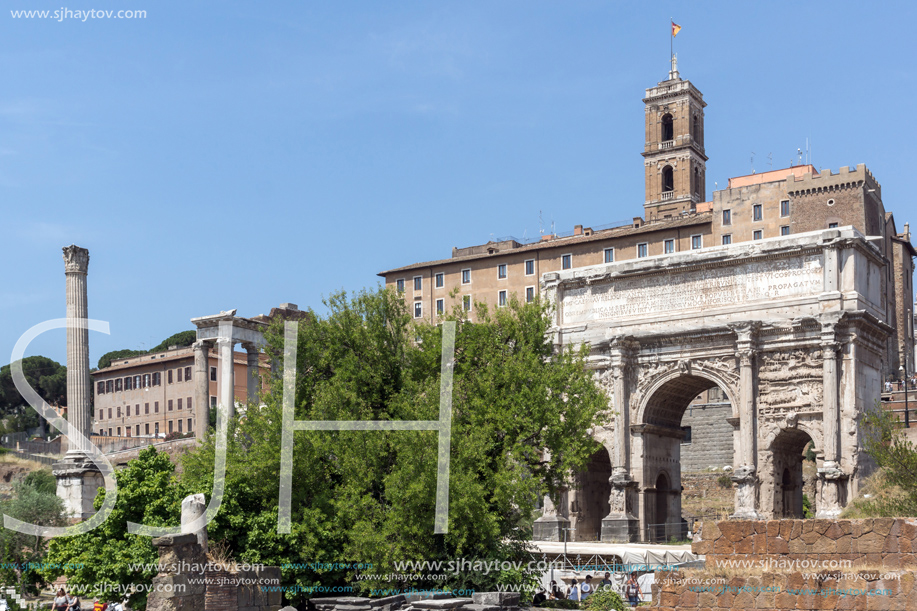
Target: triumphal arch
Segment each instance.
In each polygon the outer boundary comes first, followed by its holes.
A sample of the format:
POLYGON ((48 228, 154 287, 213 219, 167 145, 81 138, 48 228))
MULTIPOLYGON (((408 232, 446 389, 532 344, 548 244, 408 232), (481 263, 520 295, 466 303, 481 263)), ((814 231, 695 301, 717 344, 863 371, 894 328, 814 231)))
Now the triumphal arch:
POLYGON ((680 421, 691 400, 708 388, 719 387, 732 404, 734 517, 749 519, 788 517, 802 513, 802 451, 811 443, 818 470, 815 505, 819 517, 837 517, 869 469, 857 420, 878 400, 887 339, 892 329, 884 323, 883 272, 887 264, 877 247, 851 226, 544 274, 541 291, 556 306, 554 332, 558 347, 589 344, 591 368, 609 397, 609 415, 591 434, 605 447, 558 503, 547 502, 544 516, 536 522, 536 539, 563 539, 563 528, 584 531, 568 539, 600 538, 604 541, 645 540, 653 528, 663 537, 681 527, 680 443, 684 434, 680 421))

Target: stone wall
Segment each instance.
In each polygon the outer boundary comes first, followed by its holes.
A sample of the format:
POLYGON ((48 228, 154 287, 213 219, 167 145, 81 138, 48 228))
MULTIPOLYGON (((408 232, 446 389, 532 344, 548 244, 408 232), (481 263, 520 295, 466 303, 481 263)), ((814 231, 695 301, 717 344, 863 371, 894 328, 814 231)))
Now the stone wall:
POLYGON ((878 518, 855 520, 789 520, 705 522, 692 543, 692 552, 705 556, 707 568, 721 565, 723 561, 750 560, 771 564, 792 561, 852 561, 854 569, 858 565, 867 565, 871 568, 899 569, 917 567, 917 518, 878 518))
POLYGON ((917 590, 913 573, 901 573, 899 578, 883 578, 875 572, 861 571, 852 579, 838 580, 836 573, 827 572, 817 576, 809 576, 802 573, 766 573, 760 576, 712 578, 708 585, 688 586, 678 583, 687 579, 684 573, 657 573, 661 586, 654 587, 654 607, 662 611, 697 609, 706 611, 749 610, 755 609, 804 611, 846 609, 888 611, 917 609, 917 590))
POLYGON ((733 466, 733 426, 726 420, 732 416, 732 406, 728 403, 712 403, 708 404, 691 404, 685 412, 681 422, 682 427, 691 427, 691 441, 681 443, 681 465, 682 473, 703 471, 713 466, 721 470, 724 465, 733 466))
POLYGON ((454 610, 469 611, 519 611, 520 594, 512 592, 478 592, 472 594, 472 598, 462 597, 450 597, 450 593, 415 593, 375 599, 364 597, 332 597, 314 598, 309 600, 309 611, 450 611, 454 610))

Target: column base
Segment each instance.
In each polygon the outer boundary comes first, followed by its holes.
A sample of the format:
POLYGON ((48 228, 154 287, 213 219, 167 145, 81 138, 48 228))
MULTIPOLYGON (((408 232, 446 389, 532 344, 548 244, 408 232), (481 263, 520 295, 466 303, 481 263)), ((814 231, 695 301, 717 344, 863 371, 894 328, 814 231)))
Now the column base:
POLYGON ((535 521, 533 527, 533 540, 538 541, 549 541, 560 542, 564 541, 565 532, 564 531, 570 527, 570 521, 566 518, 559 516, 543 516, 535 521))
POLYGON ((101 473, 83 452, 73 451, 66 454, 63 460, 53 465, 52 471, 57 480, 57 496, 62 499, 65 513, 69 518, 81 520, 87 519, 96 513, 93 504, 99 489, 104 487, 104 479, 101 473))
POLYGON ((821 481, 821 495, 817 502, 816 518, 823 519, 837 519, 842 511, 845 503, 845 482, 848 476, 839 469, 834 462, 826 461, 825 466, 818 470, 818 476, 821 481))
POLYGON ((635 516, 628 514, 610 514, 601 521, 601 541, 604 543, 629 543, 639 541, 639 521, 635 516))
POLYGON ((764 519, 762 515, 756 511, 756 487, 757 481, 755 467, 741 466, 736 469, 730 479, 736 484, 735 501, 736 510, 730 517, 730 519, 737 520, 759 520, 764 519))

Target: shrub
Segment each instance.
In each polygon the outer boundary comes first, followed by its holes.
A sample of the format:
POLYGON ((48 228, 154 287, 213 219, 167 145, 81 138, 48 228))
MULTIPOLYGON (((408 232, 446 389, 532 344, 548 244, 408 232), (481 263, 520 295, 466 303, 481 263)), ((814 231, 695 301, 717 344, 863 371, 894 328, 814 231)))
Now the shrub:
POLYGON ((546 600, 539 606, 543 608, 560 609, 579 609, 580 607, 577 601, 566 599, 557 599, 553 600, 546 600))
POLYGON ((717 478, 717 484, 722 488, 730 488, 733 483, 729 475, 722 475, 717 478))
POLYGON ((626 607, 622 596, 610 588, 606 589, 600 589, 588 597, 584 603, 584 608, 590 611, 624 611, 626 607))

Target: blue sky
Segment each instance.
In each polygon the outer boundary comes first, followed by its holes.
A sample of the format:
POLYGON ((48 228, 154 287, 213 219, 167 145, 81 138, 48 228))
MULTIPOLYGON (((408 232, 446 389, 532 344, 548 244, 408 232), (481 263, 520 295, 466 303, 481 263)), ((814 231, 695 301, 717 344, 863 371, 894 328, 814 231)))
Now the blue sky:
MULTIPOLYGON (((322 311, 321 298, 334 290, 376 286, 378 272, 412 262, 449 257, 452 247, 483 243, 492 237, 538 235, 540 214, 547 229, 602 225, 643 214, 643 91, 667 76, 670 16, 684 28, 675 40, 681 74, 705 93, 708 195, 731 176, 757 171, 787 167, 808 138, 817 168, 866 163, 882 185, 885 207, 895 213, 899 228, 914 217, 912 149, 917 140, 910 102, 915 95, 914 4, 685 2, 450 2, 182 2, 9 0, 0 11, 0 252, 0 362, 6 363, 18 336, 31 326, 65 314, 62 247, 71 243, 90 248, 89 317, 110 321, 112 335, 91 334, 91 363, 109 349, 150 347, 176 331, 192 328, 188 319, 236 307, 241 316, 255 316, 286 300, 322 311), (65 3, 70 10, 147 10, 146 19, 14 19, 10 10, 57 10, 65 3)), ((36 340, 28 352, 65 361, 65 333, 58 330, 36 340)))

